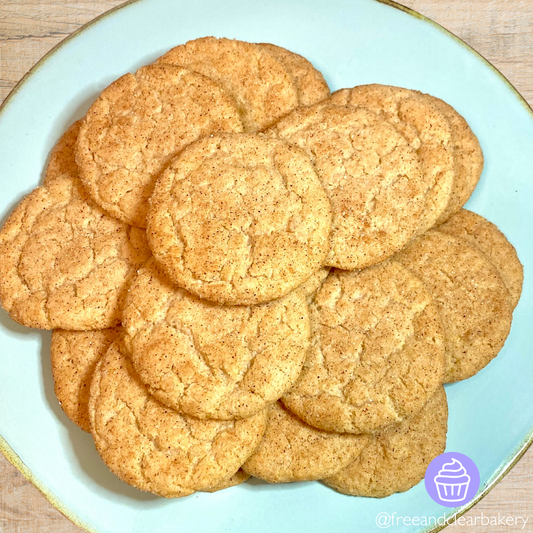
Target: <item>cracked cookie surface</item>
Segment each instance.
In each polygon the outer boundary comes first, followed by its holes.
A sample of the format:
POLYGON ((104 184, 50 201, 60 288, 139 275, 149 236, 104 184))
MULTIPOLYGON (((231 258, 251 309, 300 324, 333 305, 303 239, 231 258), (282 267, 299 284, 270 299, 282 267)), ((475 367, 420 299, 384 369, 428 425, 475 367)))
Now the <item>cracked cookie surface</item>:
POLYGON ((523 267, 513 246, 497 226, 480 215, 462 208, 445 223, 438 227, 438 231, 465 239, 479 248, 487 256, 497 269, 509 292, 513 309, 517 305, 521 295, 523 280, 523 267))
POLYGON ((98 451, 107 466, 124 481, 140 489, 166 497, 183 497, 195 492, 218 487, 236 473, 260 442, 266 428, 266 410, 250 418, 234 421, 199 420, 166 408, 150 395, 135 373, 121 341, 117 339, 97 365, 92 383, 89 407, 92 434, 98 451))
POLYGON ((460 210, 470 197, 478 183, 484 166, 484 156, 478 139, 464 118, 450 105, 442 100, 430 95, 424 95, 439 111, 445 115, 451 126, 452 144, 454 151, 454 163, 455 179, 448 205, 437 221, 437 225, 443 223, 454 213, 460 210))
POLYGON ((332 207, 309 159, 300 149, 283 141, 256 134, 228 134, 202 139, 191 145, 175 158, 159 179, 152 196, 148 219, 148 239, 155 258, 173 282, 202 298, 219 303, 234 305, 258 304, 283 296, 305 281, 321 267, 328 251, 332 207))
POLYGON ((310 330, 308 308, 303 291, 297 290, 283 298, 257 306, 219 306, 197 298, 186 291, 171 284, 151 260, 143 267, 132 283, 125 306, 123 323, 127 334, 125 340, 136 370, 150 392, 164 404, 199 418, 233 419, 251 416, 277 400, 294 384, 301 370, 310 342, 310 330))
POLYGON ((206 37, 191 41, 173 48, 157 60, 157 64, 169 64, 182 66, 199 73, 215 81, 231 95, 237 104, 246 132, 258 132, 270 126, 278 119, 288 113, 298 105, 298 92, 294 79, 282 63, 266 50, 255 44, 224 38, 206 37))
POLYGON ((137 269, 150 255, 144 231, 127 225, 109 216, 93 202, 74 173, 73 145, 72 138, 77 134, 78 122, 66 132, 52 152, 44 186, 36 189, 21 201, 7 220, 0 232, 0 298, 3 306, 14 320, 26 326, 44 329, 90 330, 110 327, 119 324, 123 302, 129 281, 137 269))
POLYGON ((418 277, 432 296, 440 314, 444 328, 447 362, 446 382, 458 381, 471 377, 488 364, 500 351, 509 333, 512 319, 512 309, 509 293, 495 266, 491 263, 486 255, 466 240, 436 231, 430 231, 414 241, 395 258, 418 277))
POLYGON ((386 118, 405 136, 409 143, 417 152, 429 188, 426 195, 426 206, 416 233, 421 234, 433 227, 448 205, 455 185, 454 147, 452 129, 446 115, 433 104, 433 100, 420 92, 398 87, 375 84, 371 84, 338 91, 332 97, 332 101, 345 105, 365 107, 386 118))
POLYGON ((384 430, 376 436, 371 436, 367 445, 357 459, 335 475, 322 480, 325 484, 344 494, 359 496, 382 498, 397 492, 404 492, 416 485, 424 478, 427 467, 433 459, 445 451, 446 442, 448 411, 446 395, 444 387, 440 387, 420 412, 413 417, 384 430))
POLYGON ((281 402, 277 402, 270 407, 265 435, 259 446, 242 467, 245 472, 272 483, 279 483, 322 479, 332 475, 354 461, 368 442, 368 436, 327 432, 316 429, 306 424, 285 408, 281 402))
POLYGON ((369 433, 413 415, 420 410, 443 381, 445 366, 443 333, 441 321, 430 295, 419 280, 397 262, 390 261, 358 272, 333 271, 322 285, 310 307, 312 335, 311 344, 301 375, 292 389, 282 397, 283 403, 300 418, 310 425, 326 431, 369 433))
POLYGON ((260 43, 256 45, 272 54, 287 70, 294 79, 298 92, 298 97, 299 105, 308 106, 322 101, 330 96, 330 90, 323 76, 307 59, 300 55, 279 46, 269 43, 260 43))
POLYGON ((145 227, 147 204, 157 177, 174 155, 198 138, 218 132, 242 132, 242 125, 236 105, 226 92, 210 79, 181 67, 151 65, 140 69, 134 74, 126 74, 105 89, 90 108, 82 125, 76 148, 76 157, 82 181, 95 202, 116 218, 136 227, 145 227))
POLYGON ((324 267, 319 270, 309 278, 303 284, 298 287, 298 290, 301 290, 307 298, 308 303, 311 303, 315 295, 322 285, 326 279, 330 272, 330 267, 324 267))
POLYGON ((89 331, 72 331, 57 329, 53 331, 51 345, 51 360, 55 394, 65 414, 84 431, 90 432, 88 409, 91 382, 96 365, 99 360, 106 352, 109 347, 122 333, 122 327, 118 327, 89 331))
POLYGON ((268 133, 293 143, 305 150, 315 165, 321 182, 331 202, 333 215, 329 254, 324 264, 348 270, 363 268, 383 261, 408 243, 418 226, 425 207, 425 195, 428 187, 422 173, 418 155, 403 136, 388 122, 369 110, 338 105, 329 100, 310 107, 298 109, 279 121, 268 133))

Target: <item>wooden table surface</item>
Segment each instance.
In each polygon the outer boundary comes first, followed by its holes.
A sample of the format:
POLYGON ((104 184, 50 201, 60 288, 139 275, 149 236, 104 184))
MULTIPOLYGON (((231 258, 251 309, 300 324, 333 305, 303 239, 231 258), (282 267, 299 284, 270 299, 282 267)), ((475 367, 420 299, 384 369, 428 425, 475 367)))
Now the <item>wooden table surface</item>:
MULTIPOLYGON (((404 4, 436 21, 460 37, 490 61, 506 76, 533 107, 533 0, 404 0, 404 4)), ((121 0, 73 0, 62 2, 58 0, 0 0, 0 102, 4 100, 16 83, 48 50, 85 23, 122 2, 121 0)), ((533 531, 533 446, 513 469, 487 496, 465 515, 465 525, 455 524, 446 528, 446 533, 459 532, 497 533, 507 531, 533 531), (515 525, 483 525, 489 518, 501 521, 502 517, 515 517, 515 525)), ((0 533, 74 533, 82 531, 64 517, 0 454, 0 533)))

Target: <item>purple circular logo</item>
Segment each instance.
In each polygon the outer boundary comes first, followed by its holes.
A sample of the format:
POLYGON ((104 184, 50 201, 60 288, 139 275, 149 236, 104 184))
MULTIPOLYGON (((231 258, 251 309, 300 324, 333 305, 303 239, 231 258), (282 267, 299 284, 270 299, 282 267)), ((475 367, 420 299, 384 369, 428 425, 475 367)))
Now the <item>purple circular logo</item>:
POLYGON ((450 507, 456 507, 464 505, 473 499, 479 488, 480 482, 480 478, 478 469, 474 462, 466 455, 456 452, 447 452, 436 457, 429 465, 425 474, 425 484, 427 492, 434 501, 443 506, 450 507))

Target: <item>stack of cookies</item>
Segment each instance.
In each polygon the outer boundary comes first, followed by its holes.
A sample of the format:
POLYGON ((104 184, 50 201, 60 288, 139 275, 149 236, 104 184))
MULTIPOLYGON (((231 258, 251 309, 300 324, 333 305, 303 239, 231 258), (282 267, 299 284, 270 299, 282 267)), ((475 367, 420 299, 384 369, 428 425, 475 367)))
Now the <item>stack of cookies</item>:
POLYGON ((50 155, 44 183, 19 203, 0 232, 0 300, 13 319, 29 327, 53 330, 51 355, 56 394, 68 418, 93 435, 98 453, 113 472, 132 486, 166 497, 184 497, 196 491, 217 491, 255 477, 274 483, 317 479, 345 494, 380 497, 409 489, 421 480, 430 461, 445 450, 448 412, 443 384, 472 377, 495 357, 505 342, 522 287, 522 267, 513 247, 492 223, 462 208, 480 179, 484 159, 476 137, 462 117, 445 102, 414 90, 378 85, 360 86, 331 93, 322 75, 305 58, 271 44, 254 44, 227 39, 201 38, 173 48, 153 64, 118 79, 102 92, 83 119, 69 127, 50 155))

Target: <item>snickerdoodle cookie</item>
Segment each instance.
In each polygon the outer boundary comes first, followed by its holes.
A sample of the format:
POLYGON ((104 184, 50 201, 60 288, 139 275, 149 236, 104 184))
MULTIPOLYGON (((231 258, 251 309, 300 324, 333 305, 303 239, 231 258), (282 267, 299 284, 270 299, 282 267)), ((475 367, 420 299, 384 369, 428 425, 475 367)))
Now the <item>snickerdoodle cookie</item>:
POLYGON ((151 66, 140 68, 135 74, 126 74, 107 87, 91 106, 82 125, 77 143, 76 156, 82 181, 95 202, 116 218, 136 227, 145 227, 147 204, 157 177, 174 155, 198 138, 218 132, 242 132, 242 125, 237 108, 231 97, 220 87, 210 79, 184 68, 167 65, 151 66))
POLYGON ((470 197, 474 190, 481 176, 484 165, 484 156, 478 139, 464 118, 449 104, 433 96, 423 95, 440 111, 445 115, 451 126, 452 139, 452 145, 454 149, 454 164, 455 178, 454 185, 448 206, 438 219, 437 224, 443 223, 454 213, 460 210, 470 197))
POLYGON ((321 182, 332 204, 333 216, 329 255, 326 260, 327 265, 349 270, 367 267, 384 260, 405 246, 412 238, 424 212, 428 187, 415 149, 410 146, 406 138, 388 121, 367 109, 338 105, 329 100, 306 108, 299 108, 278 122, 268 133, 295 144, 307 152, 315 166, 321 182))
POLYGON ((92 384, 89 408, 92 434, 99 454, 110 469, 124 481, 140 489, 167 497, 182 497, 197 491, 216 488, 234 475, 259 444, 265 430, 267 412, 263 411, 249 418, 233 421, 199 420, 166 408, 151 396, 135 373, 121 341, 117 340, 112 345, 96 367, 92 384))
POLYGON ((484 252, 497 269, 509 291, 513 309, 517 305, 521 295, 523 280, 523 267, 513 246, 496 225, 476 213, 463 209, 456 213, 445 223, 438 227, 438 231, 465 239, 476 246, 484 252))
POLYGON ((426 205, 417 232, 422 233, 431 228, 447 207, 455 185, 454 150, 452 128, 445 114, 434 104, 432 99, 419 92, 403 88, 376 84, 371 84, 338 91, 332 96, 332 100, 341 104, 367 108, 389 120, 406 138, 411 146, 416 149, 429 188, 426 195, 426 205))
POLYGON ((265 48, 251 43, 224 38, 204 37, 175 47, 158 59, 156 64, 169 64, 181 66, 203 75, 215 81, 233 98, 237 104, 246 132, 258 132, 270 126, 278 119, 299 105, 298 90, 294 78, 285 66, 265 48))
POLYGON ((509 333, 512 319, 512 308, 509 292, 496 268, 481 250, 464 239, 436 231, 430 231, 414 241, 394 258, 419 277, 432 296, 438 309, 444 328, 446 345, 447 363, 446 382, 458 381, 471 377, 488 364, 500 351, 509 333))
POLYGON ((302 150, 283 141, 256 134, 226 134, 204 138, 190 145, 173 160, 158 180, 151 201, 147 228, 149 244, 156 259, 173 282, 202 298, 224 304, 239 305, 257 304, 283 296, 305 281, 322 266, 328 252, 332 208, 310 160, 302 150))
POLYGON ((245 472, 272 483, 279 483, 322 479, 334 474, 355 460, 368 442, 369 436, 321 431, 306 424, 284 407, 280 401, 270 406, 265 436, 256 450, 243 466, 245 472))
POLYGON ((438 390, 418 414, 386 429, 369 439, 369 443, 355 460, 339 473, 323 480, 328 485, 338 491, 348 495, 382 498, 397 492, 404 492, 417 484, 424 478, 427 467, 433 459, 444 452, 446 444, 448 413, 447 401, 444 387, 440 387, 438 390))
POLYGON ((55 394, 63 410, 68 417, 83 430, 89 432, 90 428, 88 409, 90 387, 95 367, 100 358, 106 353, 109 347, 122 333, 122 327, 88 331, 72 331, 57 329, 53 331, 51 345, 51 360, 55 394))
POLYGON ((261 43, 257 45, 267 51, 277 59, 288 71, 295 81, 298 92, 298 97, 299 105, 308 106, 322 101, 330 96, 330 90, 323 76, 307 59, 300 55, 279 46, 268 43, 261 43))
POLYGON ((127 334, 125 339, 136 371, 151 393, 164 404, 195 417, 224 419, 243 418, 256 413, 281 397, 295 382, 301 370, 310 342, 310 329, 307 303, 304 293, 299 289, 280 299, 257 306, 221 306, 199 299, 186 291, 175 286, 162 274, 153 260, 144 266, 132 283, 125 306, 123 321, 127 334))
POLYGON ((306 423, 326 431, 361 433, 374 432, 387 425, 400 421, 417 413, 443 382, 445 366, 444 339, 440 318, 430 295, 418 278, 397 262, 389 261, 357 272, 335 270, 330 274, 316 295, 311 308, 312 344, 299 379, 290 391, 283 396, 282 402, 306 423))
POLYGON ((0 298, 3 306, 14 320, 26 326, 47 329, 85 330, 107 328, 119 323, 124 299, 130 279, 150 255, 144 231, 127 225, 109 216, 91 200, 76 175, 72 146, 79 127, 77 122, 66 132, 52 152, 44 186, 36 189, 19 203, 0 231, 0 298))

